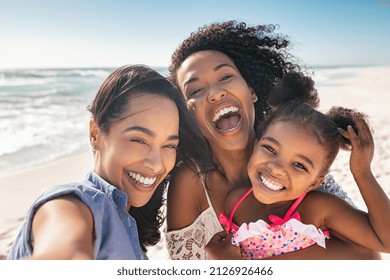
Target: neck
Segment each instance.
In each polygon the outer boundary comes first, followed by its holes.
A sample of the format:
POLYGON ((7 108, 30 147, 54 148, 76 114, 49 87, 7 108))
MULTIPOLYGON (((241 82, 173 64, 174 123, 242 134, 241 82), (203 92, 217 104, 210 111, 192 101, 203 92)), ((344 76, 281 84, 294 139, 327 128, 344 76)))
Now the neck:
POLYGON ((223 175, 228 182, 230 186, 238 187, 243 186, 249 186, 250 184, 249 178, 247 174, 247 166, 248 162, 253 150, 254 139, 250 139, 249 143, 245 149, 239 150, 226 150, 219 147, 212 147, 214 159, 217 165, 217 169, 220 174, 223 175))

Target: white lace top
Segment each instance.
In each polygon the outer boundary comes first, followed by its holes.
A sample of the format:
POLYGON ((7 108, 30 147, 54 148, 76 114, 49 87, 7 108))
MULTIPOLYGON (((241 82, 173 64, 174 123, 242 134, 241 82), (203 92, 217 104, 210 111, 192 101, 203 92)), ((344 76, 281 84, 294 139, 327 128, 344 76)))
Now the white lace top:
MULTIPOLYGON (((169 258, 175 260, 202 260, 207 258, 204 248, 213 236, 217 233, 224 230, 223 229, 215 212, 205 186, 203 179, 201 179, 204 188, 209 207, 200 214, 192 224, 184 228, 177 230, 166 232, 165 233, 166 244, 169 258)), ((328 174, 325 178, 321 186, 318 187, 317 190, 324 191, 338 196, 345 200, 352 205, 355 206, 347 194, 335 181, 332 175, 328 174)))

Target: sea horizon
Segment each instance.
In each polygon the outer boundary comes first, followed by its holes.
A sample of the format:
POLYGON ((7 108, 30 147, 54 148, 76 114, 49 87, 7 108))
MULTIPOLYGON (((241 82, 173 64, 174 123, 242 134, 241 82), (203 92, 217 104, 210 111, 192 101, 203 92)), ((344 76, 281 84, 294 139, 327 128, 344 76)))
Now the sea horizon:
MULTIPOLYGON (((67 156, 90 151, 88 139, 88 124, 90 116, 87 107, 105 79, 116 67, 54 67, 52 68, 23 68, 0 70, 0 176, 28 167, 44 163, 67 156)), ((336 87, 347 80, 353 82, 353 79, 361 79, 362 72, 366 71, 375 72, 388 67, 384 66, 321 66, 311 67, 314 73, 313 77, 317 88, 328 90, 336 87)), ((165 76, 168 75, 168 67, 151 67, 165 76)))

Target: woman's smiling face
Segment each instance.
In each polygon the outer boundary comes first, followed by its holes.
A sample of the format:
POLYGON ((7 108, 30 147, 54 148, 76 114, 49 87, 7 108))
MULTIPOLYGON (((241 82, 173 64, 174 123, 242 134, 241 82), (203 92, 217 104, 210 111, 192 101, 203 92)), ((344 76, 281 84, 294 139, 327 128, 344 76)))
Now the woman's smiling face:
POLYGON ((194 116, 203 134, 208 140, 212 146, 216 145, 228 150, 244 149, 247 145, 249 140, 254 134, 254 127, 255 113, 253 103, 257 100, 257 96, 252 89, 248 87, 247 83, 241 75, 233 61, 226 55, 217 51, 208 50, 195 53, 189 56, 182 64, 177 72, 177 79, 179 87, 185 97, 189 109, 194 116))
POLYGON ((156 188, 173 168, 176 160, 176 152, 179 140, 179 114, 175 103, 167 98, 155 94, 141 93, 131 98, 127 107, 126 118, 114 123, 107 133, 103 133, 92 120, 91 125, 91 135, 96 138, 95 149, 95 172, 116 187, 124 191, 128 197, 128 206, 140 207, 148 202, 156 188))

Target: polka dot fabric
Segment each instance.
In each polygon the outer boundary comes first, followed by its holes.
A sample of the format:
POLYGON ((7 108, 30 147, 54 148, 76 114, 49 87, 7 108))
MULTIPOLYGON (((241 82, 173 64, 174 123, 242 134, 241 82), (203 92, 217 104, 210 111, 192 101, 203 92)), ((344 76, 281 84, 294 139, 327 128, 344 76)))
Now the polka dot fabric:
POLYGON ((249 260, 266 258, 299 250, 306 248, 315 244, 325 248, 325 240, 327 235, 312 225, 306 225, 295 219, 292 219, 282 225, 275 225, 271 226, 261 220, 255 223, 244 224, 236 231, 232 228, 232 243, 235 245, 240 247, 242 257, 249 260))
POLYGON ((272 223, 271 225, 264 221, 260 220, 248 224, 244 223, 239 227, 233 223, 233 217, 236 210, 243 200, 252 192, 252 187, 236 202, 229 217, 221 213, 220 216, 220 223, 225 226, 226 233, 232 233, 232 244, 240 247, 242 257, 245 259, 261 259, 283 254, 303 249, 316 244, 325 248, 325 239, 329 236, 329 232, 324 232, 312 225, 308 224, 303 224, 300 220, 300 216, 298 212, 294 212, 296 208, 305 197, 306 193, 302 194, 291 206, 283 218, 270 214, 269 219, 272 223))

